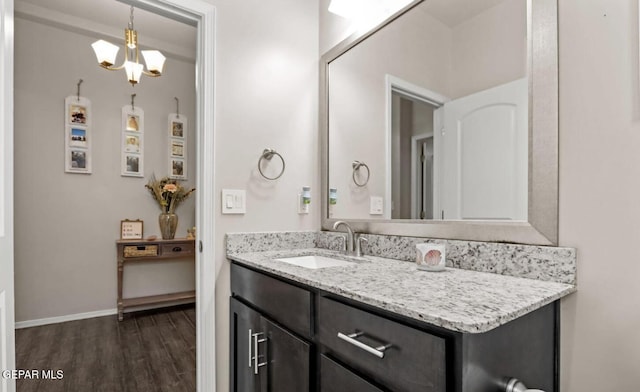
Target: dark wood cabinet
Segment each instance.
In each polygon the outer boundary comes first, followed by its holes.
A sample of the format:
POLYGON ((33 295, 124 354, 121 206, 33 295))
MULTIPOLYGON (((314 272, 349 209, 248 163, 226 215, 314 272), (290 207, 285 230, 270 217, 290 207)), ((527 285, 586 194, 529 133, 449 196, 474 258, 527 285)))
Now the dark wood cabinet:
POLYGON ((446 392, 446 350, 445 339, 333 300, 321 296, 318 300, 318 340, 334 354, 362 373, 371 375, 372 380, 384 385, 394 386, 394 391, 401 392, 419 391, 424 392, 446 392))
POLYGON ((291 333, 263 317, 262 320, 262 326, 267 338, 265 349, 266 353, 266 380, 263 380, 267 387, 261 391, 284 392, 301 392, 310 390, 310 377, 311 345, 303 340, 298 338, 291 333))
POLYGON ((558 349, 559 315, 557 302, 538 309, 485 333, 460 333, 405 317, 234 263, 231 267, 231 392, 480 392, 505 392, 507 378, 517 377, 527 385, 548 392, 558 392, 558 349))
POLYGON ((231 364, 231 391, 236 392, 301 392, 310 390, 310 367, 311 345, 280 327, 255 310, 236 299, 231 298, 231 364))
POLYGON ((236 392, 256 392, 260 391, 260 378, 255 374, 253 353, 254 339, 254 333, 259 333, 260 325, 260 314, 242 303, 232 298, 231 301, 231 333, 232 337, 231 362, 231 391, 236 392))
POLYGON ((370 383, 324 355, 321 355, 320 364, 320 392, 384 392, 370 383))

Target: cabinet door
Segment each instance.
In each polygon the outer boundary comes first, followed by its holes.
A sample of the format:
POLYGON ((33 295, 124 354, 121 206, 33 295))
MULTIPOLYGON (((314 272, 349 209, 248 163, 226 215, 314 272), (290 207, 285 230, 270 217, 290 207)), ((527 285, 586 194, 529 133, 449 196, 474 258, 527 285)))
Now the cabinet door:
MULTIPOLYGON (((263 387, 262 392, 304 392, 310 390, 310 345, 304 341, 300 339, 266 319, 262 318, 261 323, 267 336, 266 346, 260 347, 260 355, 264 354, 262 350, 266 350, 267 356, 267 362, 266 369, 267 376, 263 381, 263 387)), ((259 370, 262 372, 263 368, 259 370)))
POLYGON ((230 349, 231 359, 230 379, 232 392, 260 392, 260 384, 259 375, 255 375, 254 364, 254 338, 253 334, 259 333, 260 325, 260 314, 233 298, 231 298, 230 303, 231 312, 230 316, 231 326, 231 345, 230 349))
POLYGON ((320 375, 320 392, 382 392, 382 391, 365 380, 361 378, 327 357, 321 354, 320 375))

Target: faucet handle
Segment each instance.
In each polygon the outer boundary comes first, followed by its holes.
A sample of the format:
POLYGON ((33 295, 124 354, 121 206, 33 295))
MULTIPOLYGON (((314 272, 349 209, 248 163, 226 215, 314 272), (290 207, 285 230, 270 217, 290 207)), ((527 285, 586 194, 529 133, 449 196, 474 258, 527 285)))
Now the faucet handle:
POLYGON ((359 257, 363 256, 362 246, 362 242, 368 243, 369 242, 367 238, 361 235, 359 235, 356 241, 355 248, 355 252, 357 257, 359 257))

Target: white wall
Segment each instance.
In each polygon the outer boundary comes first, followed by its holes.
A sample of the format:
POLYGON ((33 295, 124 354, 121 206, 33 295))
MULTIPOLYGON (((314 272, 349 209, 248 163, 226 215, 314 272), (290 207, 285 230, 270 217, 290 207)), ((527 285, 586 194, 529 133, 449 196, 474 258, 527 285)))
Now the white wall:
POLYGON ((229 263, 225 257, 224 234, 228 232, 272 230, 311 230, 320 228, 319 145, 317 126, 318 94, 318 1, 281 0, 211 1, 217 7, 216 74, 216 191, 219 197, 222 188, 243 189, 247 190, 247 213, 243 215, 221 215, 219 203, 216 207, 216 261, 217 268, 216 293, 216 317, 217 383, 218 391, 229 391, 229 263), (261 178, 257 171, 257 161, 263 149, 269 147, 274 148, 286 158, 287 166, 284 174, 278 181, 268 181, 261 178), (310 215, 297 215, 296 196, 306 184, 312 187, 312 206, 310 215))
POLYGON ((319 27, 321 33, 319 37, 319 51, 321 55, 328 51, 330 49, 337 43, 345 39, 354 31, 349 20, 335 14, 328 12, 328 8, 332 0, 319 0, 319 27))
POLYGON ((505 0, 497 5, 455 26, 452 30, 452 36, 453 45, 452 52, 450 98, 455 99, 507 83, 521 78, 526 77, 527 44, 526 17, 526 0, 505 0))
MULTIPOLYGON (((22 321, 116 308, 116 254, 115 241, 120 235, 120 219, 144 219, 145 236, 159 233, 157 218, 160 211, 144 187, 153 171, 159 177, 167 174, 167 115, 175 110, 174 96, 181 97, 181 111, 191 119, 195 118, 194 64, 168 58, 164 75, 158 79, 144 78, 134 90, 126 81, 123 71, 109 72, 98 67, 90 45, 96 38, 17 18, 15 40, 15 262, 16 320, 22 321), (93 175, 64 173, 64 98, 76 93, 76 84, 81 77, 84 81, 81 94, 92 101, 93 175), (145 178, 120 177, 121 107, 129 103, 131 92, 137 93, 136 105, 145 110, 145 178)), ((124 294, 129 297, 194 289, 194 263, 181 261, 173 263, 166 262, 126 267, 124 294)), ((180 220, 176 237, 185 237, 187 228, 194 225, 194 197, 177 210, 180 220)), ((195 136, 191 126, 189 132, 189 184, 195 183, 195 136)))
POLYGON ((561 379, 563 392, 603 391, 639 391, 640 337, 640 262, 640 250, 636 245, 640 236, 640 180, 640 108, 638 48, 638 2, 634 0, 563 0, 559 2, 560 124, 560 221, 560 245, 576 247, 578 252, 578 292, 562 301, 562 326, 561 379))

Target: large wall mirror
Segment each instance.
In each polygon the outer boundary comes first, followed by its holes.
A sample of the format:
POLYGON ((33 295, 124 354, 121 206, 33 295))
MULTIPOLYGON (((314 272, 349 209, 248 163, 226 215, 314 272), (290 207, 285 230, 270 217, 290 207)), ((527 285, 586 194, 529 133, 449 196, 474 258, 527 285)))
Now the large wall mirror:
POLYGON ((368 33, 344 41, 323 56, 321 66, 321 126, 324 132, 323 199, 323 228, 330 229, 335 220, 349 220, 362 232, 539 244, 557 244, 557 192, 558 170, 557 145, 558 96, 557 47, 557 0, 426 0, 414 2, 368 33))

